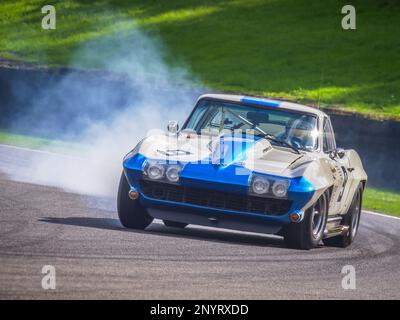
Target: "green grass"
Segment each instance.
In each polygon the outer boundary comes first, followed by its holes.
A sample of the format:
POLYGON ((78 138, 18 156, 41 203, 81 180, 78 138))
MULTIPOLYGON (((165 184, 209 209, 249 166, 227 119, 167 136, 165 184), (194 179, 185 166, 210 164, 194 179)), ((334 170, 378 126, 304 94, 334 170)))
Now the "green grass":
POLYGON ((27 148, 47 151, 68 154, 72 155, 79 152, 83 146, 75 143, 72 143, 59 140, 52 140, 46 139, 11 133, 3 131, 0 131, 0 144, 3 144, 15 146, 27 148))
POLYGON ((268 96, 289 98, 313 104, 321 101, 321 105, 353 111, 376 117, 390 117, 400 119, 400 3, 395 0, 366 0, 350 1, 357 8, 357 31, 344 31, 341 27, 341 7, 349 1, 327 0, 234 0, 230 1, 198 0, 153 1, 117 0, 87 1, 75 0, 53 1, 57 11, 57 30, 41 30, 41 7, 49 1, 39 0, 3 0, 0 4, 0 56, 52 65, 72 65, 91 68, 102 67, 100 61, 119 50, 116 46, 107 46, 90 59, 79 61, 71 59, 78 48, 89 41, 102 39, 109 35, 125 36, 129 42, 129 32, 136 24, 152 38, 160 39, 164 45, 163 55, 170 66, 185 64, 207 86, 216 90, 242 92, 268 96))
POLYGON ((387 213, 391 215, 398 216, 400 217, 400 193, 391 192, 386 190, 371 188, 367 187, 364 194, 363 205, 364 208, 373 211, 387 213))
MULTIPOLYGON (((65 142, 31 137, 22 135, 13 134, 2 131, 0 131, 0 144, 6 144, 23 147, 67 154, 74 154, 74 152, 78 152, 83 146, 77 144, 65 142)), ((369 210, 385 213, 396 216, 400 216, 400 193, 393 192, 385 190, 373 188, 368 186, 364 194, 363 203, 363 208, 369 210)))
POLYGON ((35 149, 43 149, 50 145, 52 142, 51 140, 32 137, 22 135, 7 133, 9 132, 0 131, 0 143, 5 144, 22 147, 25 147, 35 149))

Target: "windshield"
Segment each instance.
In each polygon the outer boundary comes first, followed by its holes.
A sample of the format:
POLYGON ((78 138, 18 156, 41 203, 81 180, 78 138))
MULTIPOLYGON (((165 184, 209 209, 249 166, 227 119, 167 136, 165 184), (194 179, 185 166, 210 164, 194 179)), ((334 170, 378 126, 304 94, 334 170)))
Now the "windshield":
POLYGON ((184 129, 190 129, 195 131, 199 134, 218 135, 222 130, 241 131, 247 134, 251 133, 257 136, 269 138, 272 144, 283 146, 285 143, 298 149, 309 151, 315 150, 318 146, 318 133, 316 124, 317 120, 315 116, 309 114, 276 109, 270 109, 248 105, 243 105, 221 101, 204 99, 197 106, 188 120, 184 129))

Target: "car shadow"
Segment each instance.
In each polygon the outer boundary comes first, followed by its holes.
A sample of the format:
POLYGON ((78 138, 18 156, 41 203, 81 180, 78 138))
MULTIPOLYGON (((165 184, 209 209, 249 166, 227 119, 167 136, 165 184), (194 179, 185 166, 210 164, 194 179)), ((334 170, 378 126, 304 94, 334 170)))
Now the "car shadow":
POLYGON ((258 234, 236 231, 232 231, 225 229, 214 229, 191 225, 183 229, 168 227, 159 222, 154 222, 144 230, 127 229, 121 225, 118 219, 111 218, 89 217, 68 217, 64 218, 52 217, 44 217, 39 219, 40 222, 68 225, 109 230, 115 230, 123 232, 128 232, 146 234, 151 234, 179 238, 188 238, 198 240, 205 240, 214 242, 267 247, 271 247, 286 248, 285 244, 282 238, 272 235, 258 234))

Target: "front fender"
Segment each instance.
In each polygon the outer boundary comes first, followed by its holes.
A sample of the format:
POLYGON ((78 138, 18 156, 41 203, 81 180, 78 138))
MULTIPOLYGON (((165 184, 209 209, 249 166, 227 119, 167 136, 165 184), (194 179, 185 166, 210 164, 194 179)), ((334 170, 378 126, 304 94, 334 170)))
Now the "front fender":
POLYGON ((304 207, 303 210, 306 210, 312 206, 321 195, 335 184, 335 178, 334 180, 332 169, 328 159, 322 158, 318 158, 304 164, 293 170, 292 174, 297 175, 301 175, 308 181, 312 184, 315 190, 314 194, 304 207))

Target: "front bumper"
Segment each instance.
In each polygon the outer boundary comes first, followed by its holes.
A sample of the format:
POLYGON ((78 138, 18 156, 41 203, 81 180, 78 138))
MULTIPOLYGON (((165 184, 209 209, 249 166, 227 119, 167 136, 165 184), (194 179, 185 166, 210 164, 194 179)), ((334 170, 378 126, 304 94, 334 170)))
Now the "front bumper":
MULTIPOLYGON (((247 192, 248 188, 245 184, 250 178, 241 176, 241 182, 236 184, 230 179, 222 180, 220 173, 214 181, 209 174, 205 182, 204 171, 210 170, 210 167, 199 168, 200 164, 195 168, 200 175, 195 175, 192 170, 186 174, 182 172, 180 185, 171 188, 172 196, 159 195, 145 190, 142 178, 142 169, 145 158, 138 154, 124 161, 124 170, 131 188, 137 190, 140 195, 138 201, 148 209, 149 214, 155 218, 185 223, 263 233, 278 233, 281 228, 290 222, 291 213, 300 211, 313 196, 314 190, 302 177, 295 178, 291 181, 287 200, 281 200, 258 197, 250 197, 247 192), (197 190, 204 190, 204 201, 193 198, 193 192, 188 192, 183 196, 176 192, 182 189, 197 190), (261 211, 259 205, 264 201, 268 204, 261 211), (221 197, 227 193, 227 197, 221 205, 221 197), (188 200, 188 193, 193 199, 188 200)), ((153 185, 160 182, 152 182, 153 185)))

